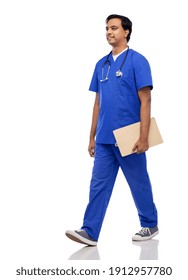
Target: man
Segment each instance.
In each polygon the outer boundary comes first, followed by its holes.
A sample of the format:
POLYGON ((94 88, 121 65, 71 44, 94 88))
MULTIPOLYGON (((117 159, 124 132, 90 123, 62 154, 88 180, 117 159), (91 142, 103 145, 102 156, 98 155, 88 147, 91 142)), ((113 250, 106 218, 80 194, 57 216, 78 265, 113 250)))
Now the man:
POLYGON ((149 240, 154 237, 158 232, 158 227, 157 210, 153 200, 152 188, 147 170, 145 151, 149 149, 148 140, 148 136, 150 124, 151 96, 151 91, 153 87, 150 65, 145 57, 137 52, 129 48, 128 43, 132 30, 132 22, 126 17, 120 15, 112 14, 106 18, 106 36, 108 43, 112 46, 112 50, 109 54, 98 61, 94 71, 89 90, 96 92, 96 96, 94 104, 88 151, 91 157, 94 157, 94 163, 90 187, 89 202, 86 209, 82 226, 80 230, 68 230, 65 234, 71 239, 77 242, 93 246, 97 245, 97 243, 102 225, 115 182, 119 167, 121 168, 129 186, 137 209, 142 229, 131 238, 135 241, 149 240), (118 148, 113 134, 113 130, 134 123, 140 121, 140 137, 134 145, 132 154, 128 156, 122 157, 118 148))

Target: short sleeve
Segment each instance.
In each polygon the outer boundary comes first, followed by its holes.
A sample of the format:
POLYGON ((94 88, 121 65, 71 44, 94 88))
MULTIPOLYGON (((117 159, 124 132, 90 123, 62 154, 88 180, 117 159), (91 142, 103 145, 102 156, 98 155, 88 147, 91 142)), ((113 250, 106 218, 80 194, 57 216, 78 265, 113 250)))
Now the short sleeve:
POLYGON ((153 88, 153 84, 151 70, 148 60, 142 55, 141 54, 137 55, 139 54, 135 55, 133 55, 133 66, 135 78, 135 81, 137 90, 139 90, 144 87, 149 86, 152 90, 153 88))
POLYGON ((98 64, 96 64, 93 75, 91 81, 89 88, 89 91, 97 92, 99 91, 98 78, 98 72, 97 67, 98 69, 97 65, 98 64))

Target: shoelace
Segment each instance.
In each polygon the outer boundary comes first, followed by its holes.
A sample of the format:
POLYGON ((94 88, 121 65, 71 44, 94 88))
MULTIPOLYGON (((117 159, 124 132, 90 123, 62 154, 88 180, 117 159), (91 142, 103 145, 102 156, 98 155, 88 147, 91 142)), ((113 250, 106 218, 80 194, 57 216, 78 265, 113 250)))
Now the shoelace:
POLYGON ((148 233, 150 234, 150 232, 149 228, 142 228, 139 232, 139 234, 144 235, 148 233))

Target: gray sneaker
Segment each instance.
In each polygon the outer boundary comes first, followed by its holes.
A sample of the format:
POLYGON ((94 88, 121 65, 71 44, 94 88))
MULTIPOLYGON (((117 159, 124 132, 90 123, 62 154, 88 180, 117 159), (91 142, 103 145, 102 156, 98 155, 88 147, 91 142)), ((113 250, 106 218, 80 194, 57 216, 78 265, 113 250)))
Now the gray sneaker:
POLYGON ((97 245, 97 241, 96 241, 88 235, 88 233, 84 230, 77 230, 71 231, 73 230, 67 230, 65 233, 66 236, 72 240, 79 243, 85 244, 91 246, 95 246, 97 245))
POLYGON ((142 241, 149 240, 151 239, 159 233, 158 227, 156 226, 157 227, 151 228, 143 227, 139 232, 135 234, 132 238, 133 241, 142 241))

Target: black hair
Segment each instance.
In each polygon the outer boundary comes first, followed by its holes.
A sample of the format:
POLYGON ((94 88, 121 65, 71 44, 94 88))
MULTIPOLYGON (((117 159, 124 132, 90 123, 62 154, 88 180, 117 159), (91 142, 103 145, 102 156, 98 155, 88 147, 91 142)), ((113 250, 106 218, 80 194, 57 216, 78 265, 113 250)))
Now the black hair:
POLYGON ((121 20, 122 26, 124 30, 129 30, 129 33, 127 37, 127 43, 130 39, 130 38, 132 31, 132 23, 129 18, 126 17, 121 15, 116 14, 113 14, 109 15, 106 19, 106 23, 108 23, 108 21, 114 18, 119 18, 121 20))

